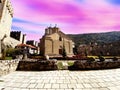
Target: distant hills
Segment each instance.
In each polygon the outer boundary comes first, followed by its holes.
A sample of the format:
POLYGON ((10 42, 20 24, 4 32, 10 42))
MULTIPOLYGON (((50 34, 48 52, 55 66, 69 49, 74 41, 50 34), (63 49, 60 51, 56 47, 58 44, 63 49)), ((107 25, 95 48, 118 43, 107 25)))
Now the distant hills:
POLYGON ((120 40, 120 31, 114 31, 114 32, 100 33, 96 33, 82 34, 68 34, 69 37, 74 41, 76 45, 85 44, 96 43, 100 44, 104 43, 108 43, 119 42, 120 40))

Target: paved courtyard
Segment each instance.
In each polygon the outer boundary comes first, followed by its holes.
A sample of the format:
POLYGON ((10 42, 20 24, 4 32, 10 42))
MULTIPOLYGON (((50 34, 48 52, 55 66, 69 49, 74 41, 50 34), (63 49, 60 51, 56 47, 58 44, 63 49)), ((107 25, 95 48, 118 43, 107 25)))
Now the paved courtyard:
POLYGON ((42 71, 38 72, 22 71, 16 71, 7 75, 0 77, 0 90, 120 90, 120 69, 112 69, 110 70, 101 70, 83 71, 70 71, 66 70, 62 71, 42 71))

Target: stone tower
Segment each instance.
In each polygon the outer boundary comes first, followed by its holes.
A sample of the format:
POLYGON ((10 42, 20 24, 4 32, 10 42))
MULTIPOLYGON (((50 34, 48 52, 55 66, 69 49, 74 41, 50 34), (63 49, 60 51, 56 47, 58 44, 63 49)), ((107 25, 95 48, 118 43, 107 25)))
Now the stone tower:
POLYGON ((1 45, 2 47, 1 43, 3 42, 4 43, 10 39, 9 36, 10 36, 10 32, 12 23, 13 13, 13 9, 10 1, 8 0, 0 0, 0 57, 1 55, 1 45), (3 40, 2 40, 5 36, 6 38, 3 40))
POLYGON ((0 39, 2 39, 5 34, 8 36, 10 36, 10 32, 12 23, 13 13, 13 9, 10 1, 8 0, 0 0, 0 31, 1 35, 0 33, 0 39))

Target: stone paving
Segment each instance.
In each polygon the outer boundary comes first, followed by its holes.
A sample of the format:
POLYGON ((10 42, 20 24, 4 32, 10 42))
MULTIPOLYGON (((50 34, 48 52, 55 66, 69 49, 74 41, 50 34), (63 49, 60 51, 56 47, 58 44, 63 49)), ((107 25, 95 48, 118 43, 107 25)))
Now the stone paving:
POLYGON ((0 90, 120 90, 120 69, 112 69, 110 70, 100 70, 82 71, 70 71, 66 70, 60 71, 42 71, 36 72, 20 71, 16 71, 7 75, 0 77, 0 90))

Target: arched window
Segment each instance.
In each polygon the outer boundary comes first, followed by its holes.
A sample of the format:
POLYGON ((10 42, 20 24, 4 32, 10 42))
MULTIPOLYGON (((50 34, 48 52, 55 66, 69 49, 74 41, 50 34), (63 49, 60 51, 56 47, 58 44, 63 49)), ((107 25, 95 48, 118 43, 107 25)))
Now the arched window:
POLYGON ((59 40, 60 41, 62 41, 62 37, 60 35, 59 40))

